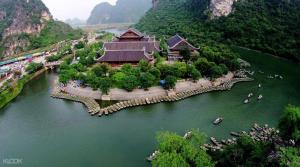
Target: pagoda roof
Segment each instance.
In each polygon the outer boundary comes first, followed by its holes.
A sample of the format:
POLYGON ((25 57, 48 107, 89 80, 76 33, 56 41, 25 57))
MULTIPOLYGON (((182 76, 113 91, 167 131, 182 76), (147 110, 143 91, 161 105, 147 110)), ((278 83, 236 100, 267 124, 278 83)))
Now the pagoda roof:
POLYGON ((107 50, 109 51, 105 51, 104 55, 97 60, 100 62, 138 62, 143 59, 146 60, 152 60, 151 55, 149 55, 144 51, 146 50, 125 50, 119 51, 121 50, 112 51, 114 50, 107 50))
POLYGON ((168 45, 170 49, 174 48, 178 45, 182 43, 184 43, 188 45, 191 49, 196 50, 198 49, 192 45, 185 39, 177 34, 176 35, 170 38, 167 42, 168 45))
POLYGON ((104 48, 107 50, 123 50, 121 51, 128 50, 143 50, 145 47, 146 52, 156 52, 160 51, 160 45, 158 41, 137 41, 135 42, 108 42, 104 43, 104 48))
MULTIPOLYGON (((131 33, 135 34, 135 36, 131 36, 131 38, 143 38, 145 35, 136 29, 135 28, 131 28, 127 30, 117 37, 118 38, 120 38, 124 37, 127 33, 131 33)), ((127 36, 126 38, 128 38, 127 36)))

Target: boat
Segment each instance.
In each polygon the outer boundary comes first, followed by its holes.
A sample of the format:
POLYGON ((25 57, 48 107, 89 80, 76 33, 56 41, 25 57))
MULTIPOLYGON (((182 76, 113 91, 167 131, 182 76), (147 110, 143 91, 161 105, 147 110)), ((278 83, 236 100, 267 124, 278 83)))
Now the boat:
POLYGON ((244 102, 244 104, 248 104, 249 103, 249 99, 245 99, 244 102))
POLYGON ((155 151, 155 152, 150 155, 150 156, 146 158, 148 161, 153 161, 157 155, 158 153, 159 155, 159 151, 155 151))
POLYGON ((229 145, 228 144, 226 140, 221 140, 221 143, 225 145, 229 145))
POLYGON ((190 130, 189 132, 185 133, 185 134, 183 138, 186 139, 190 137, 192 133, 190 130))
POLYGON ((249 93, 248 95, 248 99, 249 98, 253 96, 253 93, 249 93))
POLYGON ((258 100, 260 100, 264 97, 261 95, 260 95, 258 96, 258 100))
POLYGON ((217 146, 219 145, 219 144, 215 138, 213 137, 210 138, 210 139, 213 144, 217 146))
POLYGON ((234 132, 229 133, 233 136, 238 137, 240 137, 240 134, 239 134, 235 132, 234 132))
POLYGON ((221 124, 220 123, 224 120, 222 119, 224 118, 220 117, 216 119, 215 119, 213 123, 215 125, 221 124))

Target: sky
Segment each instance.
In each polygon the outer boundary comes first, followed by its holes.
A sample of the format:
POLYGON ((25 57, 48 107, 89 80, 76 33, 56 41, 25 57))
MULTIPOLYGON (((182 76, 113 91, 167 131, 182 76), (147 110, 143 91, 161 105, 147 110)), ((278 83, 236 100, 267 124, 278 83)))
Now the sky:
POLYGON ((49 9, 51 13, 55 19, 64 20, 71 18, 78 18, 83 20, 87 20, 93 8, 98 4, 102 2, 108 2, 114 5, 117 0, 42 0, 49 9))

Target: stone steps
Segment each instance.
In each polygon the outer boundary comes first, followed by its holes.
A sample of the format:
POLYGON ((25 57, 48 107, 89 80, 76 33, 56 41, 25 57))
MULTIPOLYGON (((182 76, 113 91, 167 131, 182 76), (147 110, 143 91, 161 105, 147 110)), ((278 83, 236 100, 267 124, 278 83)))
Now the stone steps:
POLYGON ((228 82, 221 84, 223 85, 209 87, 207 88, 200 87, 182 92, 178 92, 178 93, 167 96, 157 96, 149 98, 132 99, 130 100, 119 102, 117 103, 101 109, 99 105, 94 99, 83 97, 68 94, 60 93, 53 93, 51 96, 55 98, 66 99, 83 103, 88 109, 88 112, 92 115, 97 115, 100 117, 104 115, 108 115, 119 111, 128 108, 132 107, 145 105, 154 104, 162 102, 172 102, 177 101, 193 96, 213 91, 215 91, 230 90, 235 83, 240 82, 252 81, 254 79, 248 78, 235 78, 228 82))

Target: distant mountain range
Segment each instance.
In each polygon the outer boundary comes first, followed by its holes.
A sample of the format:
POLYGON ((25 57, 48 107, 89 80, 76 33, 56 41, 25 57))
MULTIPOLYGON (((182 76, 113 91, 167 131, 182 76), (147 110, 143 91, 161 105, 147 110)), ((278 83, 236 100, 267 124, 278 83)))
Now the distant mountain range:
POLYGON ((145 14, 147 10, 151 8, 152 4, 152 0, 117 0, 116 5, 112 5, 106 2, 98 4, 92 11, 90 16, 87 21, 87 24, 92 25, 100 24, 113 23, 121 23, 132 22, 132 23, 136 22, 145 14))
POLYGON ((0 59, 5 58, 23 52, 27 50, 34 49, 47 46, 56 42, 62 40, 69 38, 77 38, 81 36, 81 32, 73 29, 68 25, 62 22, 54 21, 52 16, 48 9, 41 0, 0 0, 0 59))
POLYGON ((76 18, 72 18, 74 19, 68 19, 64 21, 66 23, 72 26, 72 27, 76 27, 81 26, 86 24, 86 22, 87 21, 76 18))

